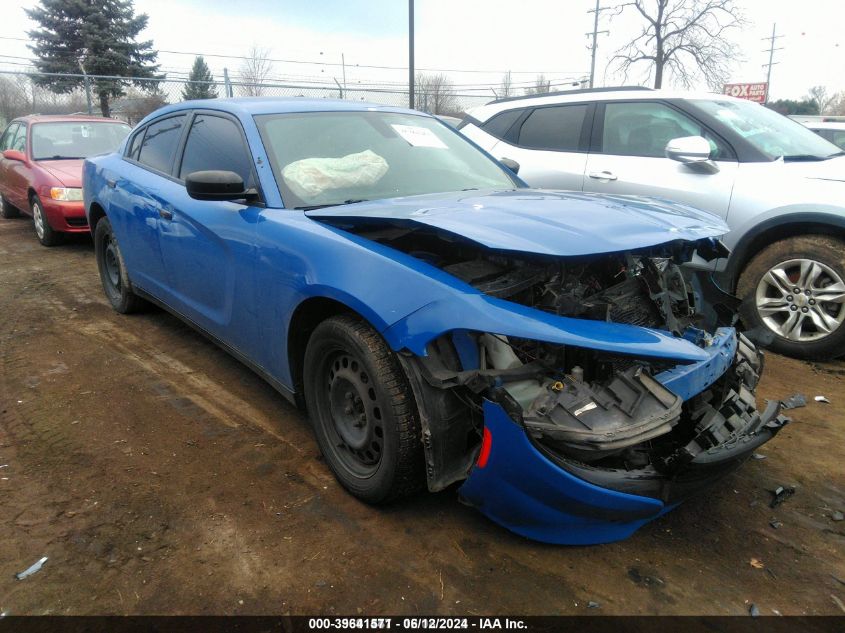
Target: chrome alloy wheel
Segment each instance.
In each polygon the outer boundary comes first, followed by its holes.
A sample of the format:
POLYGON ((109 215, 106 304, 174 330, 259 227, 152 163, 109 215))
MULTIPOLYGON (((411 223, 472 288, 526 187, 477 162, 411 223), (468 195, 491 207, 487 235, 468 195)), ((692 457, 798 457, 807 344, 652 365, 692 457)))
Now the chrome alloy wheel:
POLYGON ((816 341, 828 336, 845 322, 845 283, 835 271, 821 262, 804 258, 787 260, 773 267, 762 277, 756 289, 755 304, 760 317, 767 327, 776 334, 791 341, 800 342, 816 341))
POLYGON ((34 202, 32 206, 33 222, 36 233, 39 239, 43 240, 45 235, 45 220, 40 203, 34 202))

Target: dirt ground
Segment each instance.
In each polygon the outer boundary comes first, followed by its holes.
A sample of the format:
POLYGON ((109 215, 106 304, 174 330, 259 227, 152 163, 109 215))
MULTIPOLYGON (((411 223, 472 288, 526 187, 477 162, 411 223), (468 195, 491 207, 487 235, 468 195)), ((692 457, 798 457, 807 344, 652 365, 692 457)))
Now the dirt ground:
POLYGON ((458 502, 455 490, 421 497, 381 510, 362 505, 342 490, 321 461, 304 416, 255 375, 174 318, 156 309, 131 318, 112 313, 102 294, 89 238, 48 250, 37 244, 28 219, 0 221, 0 612, 11 614, 411 614, 514 614, 747 614, 752 603, 764 614, 842 614, 845 609, 845 521, 834 521, 834 512, 845 510, 845 363, 812 364, 769 355, 759 397, 774 399, 801 392, 811 400, 807 407, 792 411, 793 423, 761 451, 766 459, 752 460, 711 494, 688 502, 622 543, 589 547, 546 546, 513 535, 458 502), (795 484, 798 492, 774 510, 769 507, 770 489, 795 484), (43 556, 50 557, 41 571, 20 582, 12 577, 43 556), (823 393, 832 404, 812 402, 823 393))

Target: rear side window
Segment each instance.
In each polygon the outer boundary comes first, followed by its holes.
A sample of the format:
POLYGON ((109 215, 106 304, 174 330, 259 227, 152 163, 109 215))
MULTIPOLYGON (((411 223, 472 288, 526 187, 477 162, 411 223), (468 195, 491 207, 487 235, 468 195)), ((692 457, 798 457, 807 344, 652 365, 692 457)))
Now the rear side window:
POLYGON ((589 106, 585 104, 574 104, 539 108, 535 109, 522 124, 519 135, 519 145, 529 148, 562 151, 578 151, 580 146, 580 139, 585 117, 589 106))
POLYGON ((148 126, 140 147, 139 162, 161 172, 169 174, 185 121, 186 115, 180 115, 155 122, 148 126))
POLYGON ((20 124, 16 123, 13 123, 8 126, 0 139, 0 151, 4 151, 12 148, 15 136, 20 124))
POLYGON ((494 116, 481 126, 483 130, 496 138, 503 139, 511 127, 519 118, 522 114, 524 110, 519 109, 502 112, 494 116))
POLYGON ((133 136, 129 143, 126 153, 127 157, 137 161, 140 151, 145 131, 145 129, 142 129, 133 136))
POLYGON ((190 129, 179 174, 179 179, 184 179, 187 175, 197 171, 218 170, 235 172, 241 176, 247 188, 253 187, 252 170, 252 159, 247 150, 238 124, 229 119, 211 115, 202 114, 195 117, 190 129))

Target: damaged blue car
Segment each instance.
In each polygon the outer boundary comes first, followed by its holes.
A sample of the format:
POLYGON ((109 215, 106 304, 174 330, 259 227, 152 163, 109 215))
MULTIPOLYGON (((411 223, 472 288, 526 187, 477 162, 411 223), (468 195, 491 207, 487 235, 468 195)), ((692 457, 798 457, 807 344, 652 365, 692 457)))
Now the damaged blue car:
POLYGON ((437 118, 408 110, 341 101, 294 99, 237 99, 186 102, 160 109, 142 121, 117 153, 89 159, 84 166, 84 200, 104 292, 116 311, 127 314, 153 302, 207 335, 307 411, 326 463, 348 492, 369 503, 384 503, 422 491, 457 487, 461 499, 515 533, 549 543, 580 544, 618 541, 736 469, 786 423, 776 402, 759 411, 754 396, 763 361, 753 344, 732 329, 737 302, 714 286, 701 263, 727 254, 718 239, 728 228, 715 216, 666 201, 528 189, 515 174, 516 164, 505 167, 437 118))

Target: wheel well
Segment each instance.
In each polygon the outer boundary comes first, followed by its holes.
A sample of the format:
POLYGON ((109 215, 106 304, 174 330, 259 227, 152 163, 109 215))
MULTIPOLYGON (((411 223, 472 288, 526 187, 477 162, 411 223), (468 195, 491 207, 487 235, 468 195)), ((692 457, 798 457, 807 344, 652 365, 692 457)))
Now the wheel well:
POLYGON ((27 199, 30 203, 30 206, 32 203, 33 198, 37 195, 37 192, 31 187, 29 187, 27 193, 27 199))
POLYGON ((96 228, 96 223, 106 215, 104 209, 97 203, 95 202, 91 204, 89 212, 89 223, 91 234, 93 235, 96 228))
POLYGON ((288 359, 294 389, 297 395, 297 403, 303 407, 303 372, 304 358, 307 344, 314 329, 323 321, 335 315, 346 313, 356 313, 350 307, 338 301, 323 297, 313 297, 302 302, 295 310, 290 322, 287 340, 288 359))
POLYGON ((795 221, 776 225, 763 229, 758 233, 751 229, 752 237, 738 246, 735 250, 735 256, 730 263, 728 270, 731 292, 736 291, 736 285, 742 272, 751 259, 763 249, 774 243, 787 238, 815 234, 825 235, 845 240, 845 226, 819 221, 795 221))

